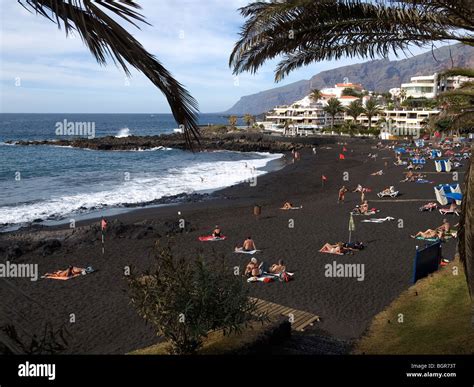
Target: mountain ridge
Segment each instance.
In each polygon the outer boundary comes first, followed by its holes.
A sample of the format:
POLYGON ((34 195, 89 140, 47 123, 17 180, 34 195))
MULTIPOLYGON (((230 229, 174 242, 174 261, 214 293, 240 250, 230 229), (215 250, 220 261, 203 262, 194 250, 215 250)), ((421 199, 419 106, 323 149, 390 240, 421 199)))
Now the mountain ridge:
POLYGON ((333 86, 347 77, 350 82, 360 83, 368 90, 383 92, 395 87, 400 87, 400 84, 408 82, 412 76, 432 74, 453 67, 474 67, 474 47, 460 44, 449 46, 444 46, 429 52, 398 60, 380 59, 340 67, 323 71, 306 80, 302 80, 286 85, 266 90, 250 95, 244 96, 229 109, 221 114, 235 114, 242 115, 247 113, 257 115, 264 113, 278 105, 288 104, 300 99, 309 94, 310 90, 314 88, 320 89, 333 86))

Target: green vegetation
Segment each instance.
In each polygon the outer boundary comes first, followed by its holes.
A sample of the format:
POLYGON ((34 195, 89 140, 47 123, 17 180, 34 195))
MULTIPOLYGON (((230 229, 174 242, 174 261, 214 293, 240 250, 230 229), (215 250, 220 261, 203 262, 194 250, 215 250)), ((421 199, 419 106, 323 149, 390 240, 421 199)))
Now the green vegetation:
MULTIPOLYGON (((438 122, 450 122, 450 127, 457 130, 460 132, 466 131, 471 131, 474 126, 474 82, 465 82, 462 86, 457 89, 441 93, 438 97, 438 102, 443 107, 443 111, 438 122)), ((440 74, 441 79, 453 76, 464 76, 474 78, 474 69, 452 69, 440 74)))
POLYGON ((235 129, 238 121, 238 117, 236 115, 232 115, 230 116, 229 116, 228 120, 229 124, 232 129, 235 129))
POLYGON ((461 263, 457 260, 448 266, 435 273, 431 276, 421 280, 402 294, 384 311, 380 313, 375 317, 367 334, 357 343, 354 353, 380 354, 474 354, 474 332, 471 321, 472 317, 472 306, 461 263), (402 316, 404 322, 398 322, 402 316))
POLYGON ((368 119, 368 131, 371 132, 372 126, 372 118, 382 112, 382 110, 380 106, 375 98, 370 98, 366 103, 364 110, 364 112, 368 119))
POLYGON ((343 96, 351 96, 359 98, 362 97, 362 93, 361 93, 356 90, 352 88, 344 88, 341 94, 343 96))
POLYGON ((411 97, 407 97, 409 98, 404 99, 402 103, 401 104, 402 107, 412 109, 417 108, 421 108, 432 109, 436 108, 438 104, 438 100, 423 97, 417 98, 411 97))
POLYGON ((320 98, 321 100, 322 95, 321 91, 318 89, 312 89, 311 91, 310 98, 312 101, 316 103, 320 98))
MULTIPOLYGON (((201 347, 196 352, 197 355, 218 355, 231 353, 253 344, 266 332, 271 324, 271 322, 253 322, 239 333, 233 333, 228 335, 224 335, 222 330, 210 332, 204 340, 201 347)), ((164 342, 145 348, 134 351, 130 354, 135 355, 168 355, 170 343, 166 342, 164 342)))
POLYGON ((240 38, 236 43, 229 61, 236 75, 245 71, 255 72, 268 60, 278 57, 282 58, 276 67, 275 80, 280 81, 290 72, 304 65, 316 62, 356 56, 363 58, 387 57, 392 53, 398 54, 409 50, 411 46, 426 46, 435 42, 455 41, 470 45, 474 44, 473 10, 470 2, 465 0, 436 1, 390 0, 377 1, 342 0, 326 1, 301 0, 292 2, 253 2, 242 8, 240 13, 247 19, 240 32, 240 38), (292 38, 288 40, 288 30, 293 32, 292 38))
POLYGON ((335 98, 328 99, 327 106, 324 106, 323 110, 331 116, 332 120, 331 124, 331 128, 335 127, 334 126, 334 120, 336 115, 340 113, 344 112, 344 108, 339 100, 335 98))
POLYGON ((240 332, 252 322, 265 321, 266 316, 258 313, 254 302, 249 299, 248 289, 242 277, 235 274, 233 268, 226 266, 224 260, 214 259, 212 263, 199 258, 192 262, 173 258, 170 247, 162 248, 157 247, 156 254, 157 264, 155 269, 142 275, 134 275, 128 278, 131 301, 141 316, 154 326, 158 335, 163 336, 168 343, 167 352, 175 354, 193 354, 202 346, 203 340, 212 331, 222 330, 222 335, 227 335, 240 332))
POLYGON ((253 115, 249 114, 245 114, 243 118, 243 120, 247 126, 247 128, 251 128, 250 127, 255 121, 255 117, 253 115))
POLYGON ((365 110, 362 104, 361 100, 355 100, 354 102, 353 100, 345 110, 347 114, 348 115, 353 118, 354 123, 357 119, 365 110))

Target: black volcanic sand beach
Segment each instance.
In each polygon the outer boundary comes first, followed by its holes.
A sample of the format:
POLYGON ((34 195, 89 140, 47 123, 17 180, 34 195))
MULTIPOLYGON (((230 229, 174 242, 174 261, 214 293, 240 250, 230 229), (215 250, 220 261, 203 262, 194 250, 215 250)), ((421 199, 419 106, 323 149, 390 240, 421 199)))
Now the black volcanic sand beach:
MULTIPOLYGON (((393 165, 394 151, 373 149, 375 141, 349 140, 345 161, 337 158, 343 146, 337 144, 319 147, 315 156, 310 150, 303 150, 301 160, 278 171, 259 177, 255 187, 243 184, 219 191, 220 199, 158 208, 140 209, 110 220, 111 225, 107 236, 105 257, 101 255, 100 232, 97 225, 79 224, 77 230, 51 229, 26 230, 0 236, 3 261, 9 256, 14 263, 38 263, 40 274, 66 268, 70 265, 81 266, 92 265, 98 272, 67 281, 10 279, 0 281, 0 295, 2 302, 0 325, 7 323, 15 325, 23 338, 40 331, 47 320, 57 327, 65 323, 71 335, 69 353, 106 354, 124 353, 158 342, 154 332, 137 314, 130 304, 123 274, 124 267, 131 265, 142 272, 155 262, 150 253, 157 237, 176 231, 175 223, 182 217, 187 221, 188 232, 175 234, 173 250, 176 256, 195 257, 201 249, 209 259, 215 259, 212 252, 225 255, 229 264, 243 269, 250 257, 232 252, 250 234, 261 251, 256 258, 272 263, 280 259, 285 259, 289 271, 295 271, 295 281, 247 284, 253 296, 320 315, 322 320, 316 326, 337 338, 351 340, 360 337, 368 327, 372 318, 411 285, 415 245, 423 246, 424 242, 411 239, 410 234, 440 225, 444 217, 437 212, 421 213, 418 208, 429 201, 436 201, 432 184, 401 183, 405 169, 393 165), (343 184, 351 188, 360 184, 373 190, 367 196, 370 206, 379 208, 382 212, 370 217, 356 216, 353 239, 365 242, 368 248, 353 255, 340 256, 318 253, 325 242, 348 241, 349 212, 360 200, 360 193, 348 193, 344 204, 337 204, 337 191, 343 184), (365 280, 359 282, 354 278, 326 278, 324 265, 334 261, 341 263, 365 263, 365 280), (208 234, 218 223, 229 240, 203 244, 197 240, 198 236, 208 234), (396 199, 377 199, 376 193, 392 184, 403 194, 396 199), (395 221, 380 224, 360 223, 365 218, 381 218, 393 216, 395 221), (298 211, 283 211, 278 208, 287 200, 304 208, 298 211), (254 204, 262 205, 262 213, 257 219, 253 214, 254 204), (381 176, 369 176, 381 168, 386 173, 381 176), (43 241, 59 237, 61 245, 43 241), (367 158, 368 153, 378 153, 377 160, 367 158), (75 314, 75 323, 69 325, 70 313, 75 314), (343 172, 349 172, 349 182, 343 181, 343 172), (329 179, 322 188, 321 178, 323 174, 329 179), (294 228, 289 228, 289 219, 294 219, 294 228), (398 227, 398 219, 403 220, 403 228, 398 227)), ((426 178, 438 183, 452 183, 452 174, 430 174, 426 178)), ((443 255, 448 259, 454 258, 456 240, 443 244, 443 255)), ((434 162, 429 160, 423 172, 434 172, 434 162)), ((455 224, 459 217, 451 215, 449 219, 455 224)))

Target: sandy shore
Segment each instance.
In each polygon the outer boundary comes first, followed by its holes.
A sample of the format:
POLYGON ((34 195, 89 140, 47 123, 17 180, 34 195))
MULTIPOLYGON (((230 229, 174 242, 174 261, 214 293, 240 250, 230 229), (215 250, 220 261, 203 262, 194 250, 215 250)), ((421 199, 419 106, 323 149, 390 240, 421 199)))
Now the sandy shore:
MULTIPOLYGON (((0 280, 0 296, 2 300, 0 324, 12 323, 24 337, 39 331, 47 320, 55 326, 66 324, 71 335, 69 353, 103 354, 123 353, 155 343, 157 337, 130 305, 123 273, 124 267, 133 266, 135 270, 145 270, 154 262, 151 252, 157 237, 173 233, 175 254, 191 259, 201 250, 207 256, 224 254, 230 264, 244 267, 250 257, 233 253, 233 248, 248 235, 252 236, 261 252, 256 257, 272 263, 281 258, 287 262, 288 269, 295 272, 295 280, 288 283, 248 284, 253 296, 321 315, 318 327, 340 339, 355 339, 364 332, 372 318, 411 284, 415 245, 423 246, 423 242, 413 240, 408 236, 417 231, 440 225, 443 218, 438 212, 420 213, 417 208, 429 201, 435 201, 433 184, 400 183, 404 169, 393 165, 393 152, 388 150, 373 150, 374 141, 349 141, 345 161, 337 158, 343 146, 336 144, 318 148, 316 156, 309 150, 303 150, 301 160, 282 169, 259 178, 255 187, 243 184, 227 188, 219 192, 220 199, 156 208, 142 209, 118 216, 107 237, 105 256, 101 254, 100 234, 96 224, 80 223, 75 231, 59 229, 24 231, 0 235, 0 252, 4 262, 9 256, 14 263, 38 263, 40 274, 65 268, 69 265, 82 266, 91 265, 99 271, 93 274, 68 281, 5 279, 0 280), (352 255, 338 256, 318 253, 325 242, 347 241, 349 212, 360 200, 360 194, 348 193, 344 204, 337 204, 337 191, 343 184, 351 188, 360 184, 373 190, 367 196, 370 205, 382 211, 373 217, 393 217, 397 220, 380 224, 360 223, 366 217, 356 217, 353 238, 367 243, 367 248, 352 255), (325 264, 334 262, 341 263, 365 263, 365 280, 359 282, 354 278, 329 278, 325 276, 325 264), (197 241, 197 236, 209 234, 215 224, 219 224, 229 239, 223 242, 205 244, 197 241), (402 192, 399 201, 377 199, 376 193, 390 185, 394 185, 402 192), (283 211, 278 208, 287 200, 304 207, 298 211, 283 211), (175 233, 179 217, 187 221, 187 232, 175 233), (257 219, 253 214, 254 204, 262 205, 262 214, 257 219), (369 176, 381 168, 386 173, 381 176, 369 176), (324 174, 329 179, 322 188, 320 176, 324 174), (368 159, 368 153, 378 153, 377 159, 368 159), (60 245, 45 241, 49 239, 60 239, 60 245), (69 323, 71 313, 75 314, 75 323, 69 323), (348 172, 349 181, 343 181, 344 172, 348 172), (294 228, 289 228, 289 219, 294 220, 294 228), (403 219, 403 228, 398 227, 398 219, 403 219)), ((431 173, 426 178, 436 183, 452 183, 452 175, 431 173)), ((452 240, 443 245, 443 253, 448 259, 454 256, 456 242, 452 240)), ((434 163, 429 160, 423 172, 434 172, 434 163)), ((455 224, 459 218, 452 216, 455 224)))

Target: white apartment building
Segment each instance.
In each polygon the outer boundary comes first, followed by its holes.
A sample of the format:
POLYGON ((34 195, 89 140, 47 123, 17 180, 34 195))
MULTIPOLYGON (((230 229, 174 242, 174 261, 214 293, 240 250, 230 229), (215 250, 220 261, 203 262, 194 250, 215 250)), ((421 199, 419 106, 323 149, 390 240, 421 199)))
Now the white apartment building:
POLYGON ((400 92, 405 94, 405 98, 411 97, 414 98, 435 98, 437 94, 437 86, 438 78, 436 73, 432 75, 424 76, 419 76, 411 77, 410 83, 402 83, 400 92))

